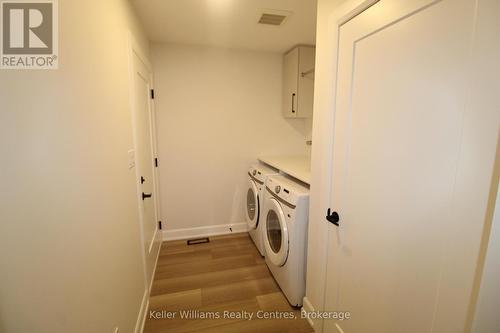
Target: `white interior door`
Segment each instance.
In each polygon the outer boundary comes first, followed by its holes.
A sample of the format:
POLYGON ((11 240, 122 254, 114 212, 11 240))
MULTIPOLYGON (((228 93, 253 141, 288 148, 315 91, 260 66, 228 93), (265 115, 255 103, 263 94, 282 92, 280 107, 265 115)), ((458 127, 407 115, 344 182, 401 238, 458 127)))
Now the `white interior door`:
POLYGON ((135 151, 136 171, 138 186, 141 230, 145 264, 146 284, 150 287, 162 238, 160 234, 157 215, 157 200, 156 179, 154 161, 154 118, 150 93, 152 85, 151 80, 152 76, 148 66, 144 62, 134 51, 133 53, 133 70, 134 100, 133 121, 135 141, 135 151))
MULTIPOLYGON (((459 207, 455 197, 468 194, 457 190, 462 151, 464 147, 464 129, 470 119, 464 116, 467 110, 469 57, 473 38, 476 0, 407 0, 382 0, 340 26, 333 163, 332 208, 340 214, 340 226, 329 225, 330 238, 325 309, 351 312, 352 319, 344 321, 325 321, 325 331, 352 333, 376 332, 393 333, 456 332, 463 331, 463 318, 451 318, 446 325, 435 329, 447 310, 441 311, 441 304, 452 304, 452 298, 461 303, 470 289, 454 285, 457 295, 446 294, 449 265, 461 266, 463 275, 468 277, 468 257, 463 257, 464 262, 457 262, 449 249, 469 244, 457 244, 455 240, 467 235, 460 218, 456 219, 454 212, 474 208, 459 207)), ((468 304, 450 305, 448 310, 453 311, 468 304)), ((468 142, 480 149, 481 142, 468 142)), ((471 201, 474 187, 471 183, 471 201)))

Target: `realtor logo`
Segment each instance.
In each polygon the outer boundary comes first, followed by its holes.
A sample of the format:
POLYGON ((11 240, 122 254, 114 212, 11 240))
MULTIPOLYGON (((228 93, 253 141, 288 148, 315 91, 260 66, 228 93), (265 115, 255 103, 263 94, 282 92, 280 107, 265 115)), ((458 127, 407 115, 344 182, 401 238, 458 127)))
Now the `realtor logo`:
POLYGON ((3 69, 57 69, 58 65, 58 49, 57 0, 33 0, 29 1, 17 0, 10 0, 8 1, 0 1, 1 11, 1 58, 0 67, 3 69))

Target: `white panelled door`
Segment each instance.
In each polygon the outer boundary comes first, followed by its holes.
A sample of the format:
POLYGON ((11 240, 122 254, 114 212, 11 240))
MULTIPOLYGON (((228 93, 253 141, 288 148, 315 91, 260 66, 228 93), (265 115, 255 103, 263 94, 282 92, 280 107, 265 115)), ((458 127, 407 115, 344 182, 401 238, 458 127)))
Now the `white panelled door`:
MULTIPOLYGON (((332 209, 340 214, 340 226, 329 225, 330 241, 328 257, 326 310, 350 311, 352 319, 343 321, 325 320, 325 332, 366 333, 422 333, 434 331, 439 308, 449 300, 440 293, 446 281, 445 268, 451 259, 447 255, 449 237, 458 227, 452 215, 456 207, 454 200, 462 143, 468 92, 468 72, 475 17, 475 0, 382 0, 340 26, 333 162, 332 209)), ((448 327, 460 327, 462 318, 457 318, 457 323, 450 322, 448 327)), ((463 296, 457 293, 457 300, 463 296)))
POLYGON ((138 185, 142 243, 144 256, 146 285, 150 287, 157 258, 162 238, 158 228, 157 207, 157 188, 154 161, 154 118, 150 94, 152 86, 151 81, 151 72, 149 68, 137 53, 133 52, 133 70, 134 100, 133 117, 135 144, 135 156, 137 172, 136 171, 138 185))

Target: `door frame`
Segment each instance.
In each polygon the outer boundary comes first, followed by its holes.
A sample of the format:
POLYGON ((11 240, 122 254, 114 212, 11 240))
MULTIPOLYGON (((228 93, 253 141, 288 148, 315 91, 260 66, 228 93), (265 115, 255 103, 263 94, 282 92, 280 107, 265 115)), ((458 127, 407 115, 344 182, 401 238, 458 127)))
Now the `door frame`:
MULTIPOLYGON (((311 156, 311 187, 309 217, 307 263, 306 294, 304 301, 303 311, 307 312, 324 311, 325 307, 325 297, 328 249, 332 242, 328 231, 330 227, 325 221, 325 213, 331 205, 331 172, 333 164, 332 156, 334 135, 335 95, 337 80, 338 46, 340 27, 348 21, 381 0, 349 0, 332 10, 327 20, 327 31, 325 36, 317 35, 319 41, 321 37, 320 48, 316 47, 316 69, 322 67, 327 70, 316 70, 314 91, 313 126, 312 136, 315 143, 311 156), (328 49, 325 50, 321 42, 328 42, 328 49)), ((307 319, 316 332, 323 332, 323 319, 313 317, 316 319, 307 319)))
MULTIPOLYGON (((129 83, 130 97, 131 119, 133 137, 135 172, 136 192, 139 214, 139 218, 138 222, 141 248, 141 255, 143 263, 144 279, 146 292, 149 298, 160 250, 156 256, 155 265, 152 276, 149 282, 147 276, 146 259, 144 250, 146 247, 142 226, 144 222, 143 218, 141 205, 142 199, 142 190, 140 185, 137 180, 141 177, 140 171, 137 166, 139 165, 137 155, 137 137, 134 114, 135 110, 136 100, 134 83, 135 77, 134 57, 137 56, 144 64, 150 73, 149 83, 151 82, 150 89, 154 89, 153 73, 151 62, 133 34, 129 30, 128 37, 129 71, 129 83)), ((151 138, 150 136, 151 146, 152 158, 157 158, 157 143, 156 120, 154 99, 149 98, 151 138)), ((156 222, 160 221, 161 214, 160 209, 159 176, 158 168, 156 166, 153 170, 153 195, 155 202, 155 210, 154 214, 156 222)), ((157 224, 153 240, 149 246, 149 253, 151 253, 154 244, 154 240, 160 237, 160 241, 163 240, 162 234, 157 224)))

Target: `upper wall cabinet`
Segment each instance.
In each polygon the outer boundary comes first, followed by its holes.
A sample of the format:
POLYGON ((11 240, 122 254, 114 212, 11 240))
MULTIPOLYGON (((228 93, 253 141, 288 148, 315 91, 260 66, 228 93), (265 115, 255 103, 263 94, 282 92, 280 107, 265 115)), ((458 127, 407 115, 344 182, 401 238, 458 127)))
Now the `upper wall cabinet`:
POLYGON ((315 58, 315 48, 310 46, 300 46, 294 48, 284 55, 283 68, 283 113, 285 118, 307 118, 312 117, 313 107, 314 74, 315 58))

